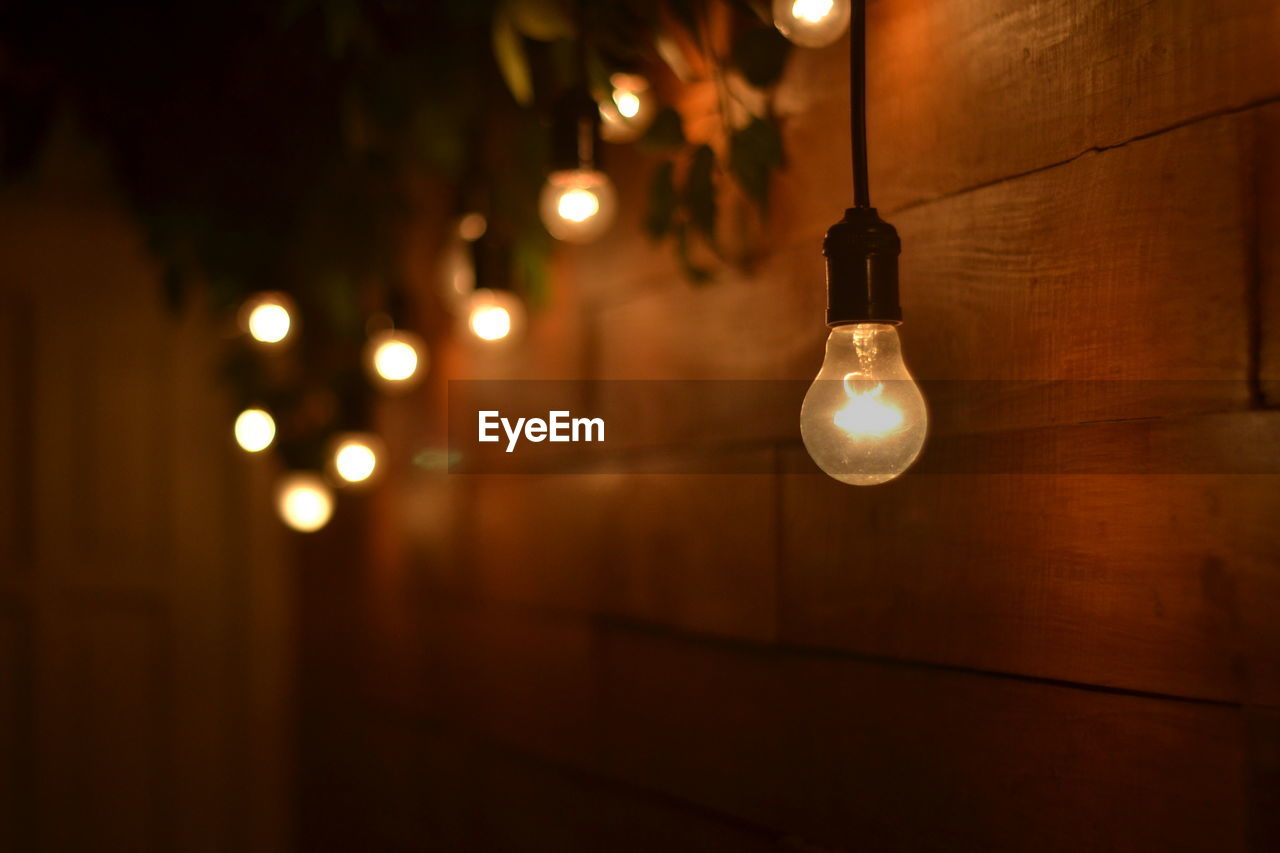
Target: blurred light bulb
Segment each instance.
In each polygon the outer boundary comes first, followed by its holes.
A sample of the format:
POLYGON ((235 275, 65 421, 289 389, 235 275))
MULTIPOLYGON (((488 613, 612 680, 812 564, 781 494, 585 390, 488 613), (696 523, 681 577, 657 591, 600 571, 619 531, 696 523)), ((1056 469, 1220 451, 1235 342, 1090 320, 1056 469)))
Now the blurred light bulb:
POLYGON ((333 509, 333 499, 331 491, 320 476, 306 472, 295 472, 283 476, 278 483, 276 491, 276 507, 282 521, 291 528, 300 532, 314 532, 324 527, 330 519, 333 509))
POLYGON ((331 467, 340 485, 352 485, 363 484, 371 480, 378 470, 379 460, 383 453, 383 446, 381 441, 375 434, 358 432, 339 435, 333 443, 331 454, 331 467))
POLYGON ((275 421, 268 412, 259 408, 250 408, 241 412, 236 419, 234 426, 234 436, 240 447, 247 452, 254 453, 264 450, 272 444, 276 433, 275 421))
POLYGON ((838 326, 830 331, 823 366, 806 394, 801 413, 802 438, 811 457, 824 472, 842 482, 855 485, 874 485, 896 478, 914 462, 923 446, 927 430, 927 412, 922 394, 904 364, 896 327, 886 324, 863 323, 838 326))
POLYGON ((425 343, 415 334, 400 330, 386 330, 373 335, 366 346, 367 358, 372 375, 389 389, 410 387, 418 382, 426 369, 427 353, 425 343))
POLYGON ((279 343, 285 340, 291 331, 293 315, 296 309, 293 300, 282 292, 265 292, 253 295, 242 305, 239 315, 241 328, 258 342, 269 344, 279 343))
POLYGON ((616 73, 610 76, 610 89, 607 99, 600 104, 601 132, 604 139, 617 143, 629 142, 639 137, 648 128, 656 114, 656 104, 649 82, 645 77, 636 74, 616 73))
POLYGON ((487 232, 487 218, 479 212, 472 212, 464 215, 459 219, 457 231, 459 237, 467 242, 474 242, 482 237, 487 232))
POLYGON ((615 214, 616 198, 612 183, 604 173, 594 170, 554 171, 548 178, 541 193, 540 212, 544 224, 551 236, 563 241, 579 243, 589 242, 600 236, 612 223, 615 214))
POLYGON ((497 341, 512 337, 522 329, 525 316, 524 304, 514 292, 507 290, 479 289, 473 293, 469 304, 468 327, 475 336, 484 341, 497 341))
POLYGON ((780 32, 792 42, 803 47, 818 48, 831 44, 841 37, 849 25, 851 14, 851 0, 773 0, 773 16, 775 25, 780 32))

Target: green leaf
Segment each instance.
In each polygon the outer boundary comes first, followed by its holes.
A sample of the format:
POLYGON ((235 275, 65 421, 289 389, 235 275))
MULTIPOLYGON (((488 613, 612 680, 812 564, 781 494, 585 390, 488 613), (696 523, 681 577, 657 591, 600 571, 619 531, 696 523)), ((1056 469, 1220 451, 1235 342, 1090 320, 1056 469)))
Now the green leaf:
POLYGON ((768 118, 754 118, 748 125, 732 134, 729 141, 729 169, 746 194, 763 210, 767 207, 772 171, 783 164, 783 149, 781 135, 775 123, 768 118))
POLYGON ((520 35, 509 16, 500 11, 494 18, 492 36, 495 57, 503 78, 516 101, 523 106, 532 104, 533 94, 532 78, 527 55, 520 35))
POLYGON ((732 65, 738 69, 749 83, 758 88, 765 88, 778 82, 781 77, 790 48, 790 43, 773 27, 760 27, 749 30, 738 37, 732 46, 730 60, 732 65))
POLYGON ((677 198, 674 183, 674 163, 668 160, 663 162, 654 173, 650 183, 649 196, 649 206, 645 223, 646 232, 654 240, 660 239, 671 230, 677 203, 677 198))
POLYGON ((637 143, 642 149, 657 153, 668 152, 686 145, 686 141, 683 129, 683 121, 679 113, 671 107, 665 107, 655 117, 651 125, 637 143))
POLYGON ((686 178, 682 199, 689 216, 690 224, 707 239, 714 248, 715 242, 714 232, 717 213, 717 206, 713 178, 713 170, 715 163, 714 151, 707 145, 701 145, 695 151, 686 178))
POLYGON ((575 29, 573 17, 564 0, 507 0, 502 11, 507 15, 518 32, 529 38, 540 41, 553 41, 559 39, 569 39, 575 37, 575 29))

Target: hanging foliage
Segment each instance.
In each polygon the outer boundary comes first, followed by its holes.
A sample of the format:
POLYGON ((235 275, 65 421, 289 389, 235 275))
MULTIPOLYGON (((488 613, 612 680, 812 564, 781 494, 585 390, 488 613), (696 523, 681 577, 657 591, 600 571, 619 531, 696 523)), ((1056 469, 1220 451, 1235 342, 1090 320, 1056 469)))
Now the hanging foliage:
POLYGON ((643 227, 653 239, 670 242, 691 282, 710 280, 711 263, 694 259, 696 245, 717 254, 718 199, 731 182, 764 214, 771 177, 784 161, 780 135, 765 96, 752 108, 741 91, 768 92, 778 82, 788 49, 759 8, 745 0, 469 0, 436 3, 374 0, 223 0, 139 7, 86 0, 12 0, 0 12, 0 41, 6 60, 0 79, 0 170, 17 180, 36 163, 56 121, 68 116, 104 150, 123 196, 146 230, 153 251, 163 264, 166 296, 177 307, 197 281, 228 317, 251 292, 277 289, 295 298, 302 332, 289 356, 265 369, 259 351, 244 346, 229 353, 225 372, 241 401, 269 403, 280 424, 281 449, 292 466, 318 467, 316 456, 332 431, 367 427, 369 390, 361 361, 370 315, 386 313, 399 325, 410 325, 400 265, 405 231, 420 213, 415 186, 452 187, 454 213, 482 206, 506 283, 536 305, 548 286, 546 268, 553 244, 538 218, 537 198, 548 158, 546 112, 575 76, 575 56, 585 56, 591 90, 603 100, 615 72, 643 72, 670 99, 700 81, 716 86, 719 135, 690 139, 677 103, 661 104, 638 149, 657 159, 643 227))

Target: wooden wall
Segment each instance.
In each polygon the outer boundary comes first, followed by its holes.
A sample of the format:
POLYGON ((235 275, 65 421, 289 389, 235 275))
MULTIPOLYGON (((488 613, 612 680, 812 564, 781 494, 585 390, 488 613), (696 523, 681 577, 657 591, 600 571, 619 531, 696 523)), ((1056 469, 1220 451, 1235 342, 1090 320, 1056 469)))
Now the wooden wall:
MULTIPOLYGON (((314 544, 318 572, 305 592, 304 838, 311 849, 342 849, 371 838, 382 849, 533 851, 1276 850, 1280 837, 1280 478, 1253 473, 912 474, 879 489, 852 489, 812 474, 789 415, 761 414, 785 427, 753 446, 719 446, 713 433, 664 451, 703 460, 742 453, 761 474, 647 474, 644 458, 609 475, 484 476, 402 473, 343 522, 370 531, 368 550, 337 559, 314 544)), ((1033 402, 975 400, 931 452, 961 453, 966 430, 1025 434, 1032 446, 1159 454, 1169 434, 1227 461, 1241 451, 1280 454, 1280 293, 1280 6, 1266 0, 872 0, 870 15, 872 198, 901 232, 907 358, 919 378, 1082 382, 1033 402), (1090 394, 1088 380, 1114 380, 1123 393, 1090 394), (1147 380, 1187 380, 1177 394, 1147 380)), ((794 57, 780 97, 790 159, 767 227, 746 226, 758 267, 695 289, 638 235, 648 161, 615 160, 625 214, 605 243, 563 254, 553 306, 537 317, 525 347, 508 361, 481 358, 459 343, 441 345, 436 378, 807 378, 817 371, 823 341, 821 234, 848 204, 844 43, 794 57)), ((443 393, 391 407, 386 420, 404 458, 431 439, 443 393)))
POLYGON ((38 173, 0 188, 0 851, 282 850, 292 845, 291 574, 266 494, 268 462, 244 460, 231 439, 232 408, 215 384, 223 339, 194 304, 177 316, 165 309, 160 271, 102 162, 69 127, 61 128, 38 173))

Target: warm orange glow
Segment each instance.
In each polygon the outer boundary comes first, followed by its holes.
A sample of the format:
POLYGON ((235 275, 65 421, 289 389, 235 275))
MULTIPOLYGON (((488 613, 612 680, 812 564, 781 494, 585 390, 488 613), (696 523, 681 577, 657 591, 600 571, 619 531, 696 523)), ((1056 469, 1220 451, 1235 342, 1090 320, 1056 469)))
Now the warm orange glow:
POLYGON ((250 408, 241 412, 234 423, 234 436, 240 447, 247 452, 254 453, 267 449, 274 440, 276 429, 274 420, 268 412, 259 408, 250 408))
POLYGON ((283 476, 277 486, 276 504, 281 520, 292 529, 301 532, 314 532, 324 527, 331 517, 333 510, 333 497, 328 487, 318 475, 302 472, 298 472, 283 476))

